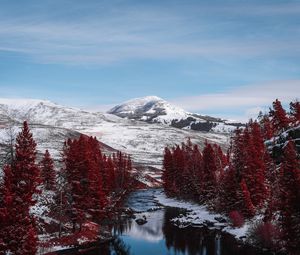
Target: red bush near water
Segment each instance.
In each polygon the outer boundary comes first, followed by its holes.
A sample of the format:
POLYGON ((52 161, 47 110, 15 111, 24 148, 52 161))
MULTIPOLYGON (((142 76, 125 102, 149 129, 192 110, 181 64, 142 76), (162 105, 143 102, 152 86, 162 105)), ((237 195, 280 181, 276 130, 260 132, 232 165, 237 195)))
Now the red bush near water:
POLYGON ((243 215, 238 211, 232 211, 229 213, 229 217, 233 226, 236 227, 241 227, 243 226, 245 221, 243 215))

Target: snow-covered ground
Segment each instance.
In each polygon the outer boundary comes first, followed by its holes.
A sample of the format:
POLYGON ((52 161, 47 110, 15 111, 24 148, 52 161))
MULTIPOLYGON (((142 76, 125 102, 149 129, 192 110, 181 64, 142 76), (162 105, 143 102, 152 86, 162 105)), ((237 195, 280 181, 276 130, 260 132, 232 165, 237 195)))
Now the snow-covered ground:
POLYGON ((167 146, 173 146, 176 144, 180 144, 184 141, 190 138, 193 143, 198 144, 201 148, 204 146, 205 140, 219 144, 224 147, 226 147, 228 140, 228 136, 224 134, 182 130, 168 126, 163 126, 159 124, 151 124, 138 121, 128 121, 110 122, 102 122, 90 128, 82 129, 81 132, 90 135, 95 136, 104 143, 118 150, 120 150, 132 155, 134 161, 143 164, 161 168, 162 163, 162 159, 164 148, 167 146))
POLYGON ((192 202, 188 202, 180 200, 173 198, 168 198, 165 194, 162 189, 157 189, 154 195, 156 201, 161 204, 165 206, 173 207, 182 208, 187 210, 187 214, 173 219, 173 222, 179 223, 179 226, 196 225, 194 226, 201 225, 199 226, 206 225, 207 227, 207 222, 214 224, 212 228, 219 228, 223 231, 234 235, 237 239, 245 237, 250 226, 250 222, 246 222, 243 226, 239 228, 235 228, 229 225, 230 220, 223 215, 211 212, 205 206, 197 204, 192 202), (227 223, 220 223, 217 218, 222 218, 226 219, 227 223))

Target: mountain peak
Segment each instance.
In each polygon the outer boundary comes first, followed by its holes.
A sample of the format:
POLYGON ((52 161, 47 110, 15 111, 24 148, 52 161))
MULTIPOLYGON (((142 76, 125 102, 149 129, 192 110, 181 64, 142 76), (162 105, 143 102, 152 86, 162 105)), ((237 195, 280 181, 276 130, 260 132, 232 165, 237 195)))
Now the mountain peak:
POLYGON ((155 122, 159 122, 167 124, 173 119, 181 119, 186 117, 188 113, 182 109, 169 103, 163 99, 159 97, 155 96, 145 96, 147 97, 135 98, 127 101, 121 104, 116 106, 107 112, 116 115, 120 117, 128 117, 126 118, 141 120, 155 122))
MULTIPOLYGON (((141 107, 149 103, 163 102, 167 102, 165 100, 157 96, 146 96, 144 97, 134 98, 126 101, 121 104, 116 106, 124 106, 136 108, 137 107, 141 107)), ((112 111, 112 110, 113 109, 109 110, 112 111)))
POLYGON ((228 132, 231 130, 235 129, 235 126, 227 125, 224 120, 208 116, 202 116, 198 114, 194 114, 186 111, 181 108, 174 105, 157 96, 145 96, 147 97, 135 98, 127 101, 112 108, 108 113, 113 114, 119 117, 149 122, 150 123, 160 123, 165 125, 169 125, 174 127, 186 129, 190 129, 202 131, 209 131, 228 132))

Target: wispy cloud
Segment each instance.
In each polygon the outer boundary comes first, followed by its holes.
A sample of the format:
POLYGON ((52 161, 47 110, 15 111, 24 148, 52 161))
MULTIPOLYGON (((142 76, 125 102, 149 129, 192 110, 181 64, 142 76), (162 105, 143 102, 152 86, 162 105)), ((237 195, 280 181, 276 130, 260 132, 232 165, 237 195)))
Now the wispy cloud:
POLYGON ((196 111, 201 113, 210 112, 223 112, 225 109, 227 112, 242 111, 243 114, 231 117, 246 120, 250 117, 257 117, 258 112, 261 111, 267 110, 268 108, 276 98, 280 99, 282 103, 286 104, 298 98, 299 100, 300 92, 300 80, 284 80, 280 81, 275 81, 264 83, 244 86, 224 93, 206 94, 197 96, 178 98, 174 99, 172 102, 190 111, 196 111))
MULTIPOLYGON (((282 29, 281 23, 275 20, 274 27, 264 20, 253 29, 249 21, 241 19, 241 14, 252 17, 259 14, 279 15, 286 15, 300 11, 300 5, 293 4, 267 5, 252 4, 247 7, 233 4, 224 6, 202 5, 194 2, 174 8, 165 4, 160 7, 156 5, 146 6, 136 4, 118 7, 107 5, 87 5, 84 14, 80 15, 80 8, 75 5, 68 6, 70 13, 66 12, 67 18, 61 18, 62 13, 56 7, 49 10, 52 15, 33 13, 29 16, 22 16, 18 18, 11 16, 0 17, 0 51, 12 51, 25 53, 37 62, 48 63, 58 63, 75 65, 82 64, 106 64, 133 59, 163 59, 189 57, 204 58, 244 57, 245 58, 261 56, 295 55, 300 53, 299 46, 300 36, 295 33, 283 34, 281 38, 277 37, 282 29), (209 16, 220 14, 213 21, 209 16), (77 16, 72 18, 72 10, 76 12, 77 16), (269 36, 265 36, 267 29, 269 36)), ((290 25, 289 29, 299 29, 295 26, 290 25)))

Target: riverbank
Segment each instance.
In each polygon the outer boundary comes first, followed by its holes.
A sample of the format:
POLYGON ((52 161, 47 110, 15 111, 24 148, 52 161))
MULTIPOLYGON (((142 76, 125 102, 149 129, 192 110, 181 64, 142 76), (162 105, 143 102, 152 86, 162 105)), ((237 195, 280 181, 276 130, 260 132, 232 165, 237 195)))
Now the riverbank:
POLYGON ((260 220, 260 218, 256 217, 250 221, 246 221, 244 225, 240 227, 232 227, 229 219, 225 216, 208 210, 206 206, 197 204, 197 203, 167 197, 162 189, 157 189, 153 196, 156 202, 164 206, 174 207, 181 208, 187 210, 186 215, 180 215, 172 220, 174 224, 181 228, 188 226, 203 226, 207 227, 211 229, 218 229, 229 234, 233 235, 236 239, 244 241, 251 226, 256 222, 260 220))
MULTIPOLYGON (((40 212, 39 214, 39 226, 48 234, 38 234, 39 239, 38 254, 56 254, 57 251, 69 250, 76 249, 76 247, 84 248, 85 247, 92 247, 99 244, 109 242, 113 239, 112 230, 110 224, 111 218, 118 218, 118 215, 123 214, 124 209, 123 204, 132 190, 125 190, 125 191, 117 193, 110 197, 109 205, 105 209, 105 213, 106 217, 98 221, 90 219, 83 222, 80 231, 73 232, 71 222, 61 222, 61 228, 59 219, 52 217, 45 217, 44 213, 40 212), (61 233, 59 233, 60 227, 61 229, 61 233)), ((49 207, 45 212, 50 211, 49 207)))
POLYGON ((233 229, 239 233, 239 235, 232 234, 228 219, 221 215, 209 212, 205 207, 192 203, 182 201, 166 197, 162 189, 145 189, 132 192, 127 198, 123 205, 122 209, 119 213, 119 217, 111 220, 112 225, 110 229, 113 237, 111 241, 102 244, 96 243, 87 249, 85 245, 63 251, 61 250, 51 254, 78 254, 82 255, 101 254, 105 255, 116 254, 124 254, 129 255, 133 254, 154 255, 166 254, 173 255, 199 254, 245 255, 269 255, 270 253, 262 251, 245 243, 240 241, 247 230, 246 228, 233 229), (137 220, 139 219, 145 219, 142 225, 137 220))

